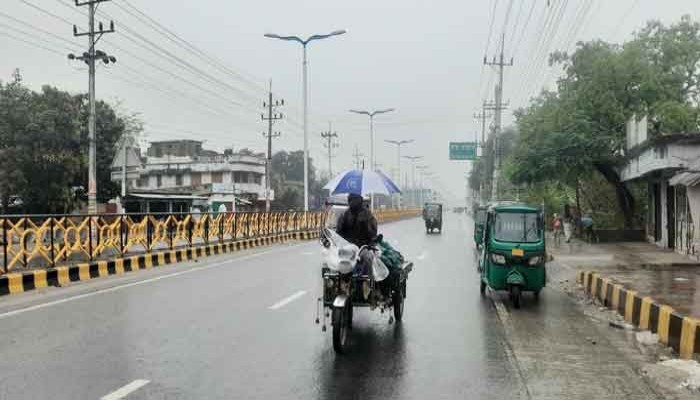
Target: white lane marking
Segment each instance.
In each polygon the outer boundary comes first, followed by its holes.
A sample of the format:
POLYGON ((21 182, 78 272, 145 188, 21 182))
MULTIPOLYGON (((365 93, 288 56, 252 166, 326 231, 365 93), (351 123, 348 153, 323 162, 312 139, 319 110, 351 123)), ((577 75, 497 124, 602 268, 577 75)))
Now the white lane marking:
POLYGON ((416 257, 416 259, 420 261, 420 260, 424 260, 427 256, 426 250, 425 252, 424 250, 421 254, 416 257))
POLYGON ((139 389, 144 386, 150 382, 149 380, 138 379, 102 397, 101 396, 101 400, 119 400, 124 398, 131 393, 139 389))
POLYGON ((283 299, 269 307, 267 308, 270 310, 276 310, 283 307, 288 304, 301 297, 304 296, 307 292, 303 290, 301 290, 283 299))
POLYGON ((314 254, 314 252, 308 251, 306 252, 302 252, 302 255, 306 256, 310 256, 314 254))
POLYGON ((264 256, 266 255, 288 251, 303 246, 310 244, 308 243, 301 243, 303 244, 294 245, 286 248, 262 252, 239 257, 234 259, 197 267, 174 273, 155 277, 144 280, 121 285, 95 291, 45 303, 35 305, 7 312, 0 314, 0 320, 27 312, 33 311, 78 300, 94 296, 113 292, 128 288, 183 275, 215 268, 234 263, 238 261, 243 261, 264 256))

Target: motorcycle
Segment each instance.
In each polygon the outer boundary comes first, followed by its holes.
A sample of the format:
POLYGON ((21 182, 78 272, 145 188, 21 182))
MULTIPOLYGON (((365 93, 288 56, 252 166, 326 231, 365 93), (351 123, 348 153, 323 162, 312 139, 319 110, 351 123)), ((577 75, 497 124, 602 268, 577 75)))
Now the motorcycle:
POLYGON ((412 262, 404 261, 391 273, 381 259, 383 238, 380 234, 372 244, 359 247, 347 241, 331 229, 324 228, 321 233, 321 242, 324 248, 321 272, 323 287, 323 296, 318 298, 316 324, 322 323, 322 331, 326 331, 326 318, 331 318, 333 347, 337 353, 344 353, 347 349, 349 332, 352 328, 354 307, 368 307, 372 310, 378 309, 382 312, 392 309, 394 314, 389 319, 389 323, 401 322, 403 316, 406 293, 406 281, 413 267, 412 262), (322 322, 319 316, 320 308, 322 308, 322 322))

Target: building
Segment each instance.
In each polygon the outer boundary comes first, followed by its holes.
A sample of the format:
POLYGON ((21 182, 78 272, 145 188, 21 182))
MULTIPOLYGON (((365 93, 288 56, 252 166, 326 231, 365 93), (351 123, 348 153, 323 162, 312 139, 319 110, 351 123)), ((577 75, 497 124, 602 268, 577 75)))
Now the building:
POLYGON ((681 253, 697 257, 700 253, 700 187, 696 186, 700 178, 695 172, 700 173, 700 133, 672 133, 649 136, 647 118, 639 120, 633 117, 627 124, 625 157, 627 162, 618 169, 622 182, 645 182, 647 186, 647 207, 645 231, 648 240, 662 247, 673 249, 681 253))
MULTIPOLYGON (((138 149, 130 148, 118 150, 112 165, 112 181, 121 181, 125 163, 127 174, 127 195, 123 202, 127 212, 157 212, 188 211, 193 208, 201 210, 223 211, 264 209, 265 193, 265 156, 261 153, 254 153, 245 149, 238 152, 230 150, 220 153, 202 148, 202 142, 193 140, 179 140, 153 142, 146 152, 146 156, 141 156, 138 149)), ((274 193, 270 193, 270 198, 274 200, 274 193)))

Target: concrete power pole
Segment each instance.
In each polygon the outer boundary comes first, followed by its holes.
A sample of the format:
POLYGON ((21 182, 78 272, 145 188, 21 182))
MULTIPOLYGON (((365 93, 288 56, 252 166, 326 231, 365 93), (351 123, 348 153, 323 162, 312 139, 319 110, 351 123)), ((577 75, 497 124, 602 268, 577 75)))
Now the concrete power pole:
POLYGON ((272 165, 272 138, 281 136, 279 132, 273 133, 272 129, 274 121, 282 119, 283 117, 282 113, 274 113, 273 111, 278 107, 284 105, 284 100, 275 100, 273 103, 272 82, 270 82, 268 97, 268 101, 263 103, 263 107, 267 109, 267 117, 265 114, 261 114, 261 119, 268 122, 268 131, 263 133, 263 135, 267 140, 267 156, 265 173, 266 171, 266 186, 265 190, 266 208, 266 212, 270 212, 271 173, 272 165))
POLYGON ((104 29, 102 22, 99 22, 97 31, 95 28, 95 14, 97 5, 110 0, 91 0, 80 2, 76 0, 75 4, 79 7, 87 5, 89 10, 88 14, 89 18, 89 30, 86 32, 78 32, 77 26, 73 25, 73 33, 74 37, 88 36, 88 50, 79 56, 70 53, 67 57, 71 60, 79 59, 88 65, 89 73, 89 120, 88 124, 89 138, 88 173, 88 214, 96 214, 97 208, 96 155, 96 117, 95 94, 95 60, 98 59, 102 61, 106 64, 116 62, 116 58, 108 55, 104 52, 96 49, 95 47, 100 38, 106 33, 111 33, 115 31, 113 21, 110 21, 110 25, 109 29, 104 29))
MULTIPOLYGON (((486 106, 488 105, 484 102, 481 113, 474 114, 474 118, 480 120, 481 124, 481 138, 480 142, 477 138, 477 152, 479 147, 481 147, 483 152, 485 148, 484 145, 486 141, 486 121, 493 116, 492 114, 487 112, 486 106)), ((484 179, 480 179, 479 195, 481 203, 485 203, 485 194, 484 179)))
POLYGON ((359 148, 358 147, 356 143, 354 151, 352 155, 355 161, 354 162, 354 166, 357 170, 361 169, 362 165, 361 160, 364 156, 364 154, 359 152, 359 148))
POLYGON ((330 121, 329 123, 329 130, 326 132, 322 132, 321 135, 322 138, 327 140, 327 143, 324 143, 324 147, 326 147, 328 151, 328 167, 330 178, 333 178, 332 167, 333 149, 338 147, 339 145, 334 142, 334 138, 337 138, 338 136, 336 132, 332 132, 330 121))
POLYGON ((503 81, 504 67, 513 65, 513 59, 506 63, 504 60, 504 44, 505 34, 503 34, 501 42, 501 48, 498 60, 494 56, 492 61, 488 61, 484 56, 484 64, 497 67, 499 80, 495 90, 495 101, 492 107, 488 108, 495 110, 494 119, 494 166, 492 180, 492 190, 491 197, 492 201, 497 200, 498 188, 498 179, 500 171, 500 153, 499 138, 502 128, 502 112, 506 106, 503 101, 503 81))

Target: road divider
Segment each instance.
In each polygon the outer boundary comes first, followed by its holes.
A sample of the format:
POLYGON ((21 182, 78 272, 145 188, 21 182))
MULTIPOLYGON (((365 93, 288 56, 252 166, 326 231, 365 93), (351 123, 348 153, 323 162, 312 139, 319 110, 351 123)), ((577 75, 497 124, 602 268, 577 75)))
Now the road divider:
POLYGON ((599 300, 604 306, 619 313, 627 322, 642 329, 658 334, 660 342, 674 349, 684 359, 692 359, 694 353, 700 353, 700 320, 683 315, 675 310, 670 306, 658 303, 651 298, 640 294, 636 291, 625 287, 611 279, 602 277, 595 271, 582 271, 578 273, 577 280, 587 294, 592 297, 599 300))
MULTIPOLYGON (((59 287, 73 282, 84 281, 112 275, 120 275, 130 272, 192 260, 207 256, 239 251, 286 242, 292 240, 311 240, 319 238, 319 230, 323 220, 320 212, 308 213, 308 218, 301 220, 308 228, 304 230, 271 234, 267 235, 257 231, 258 236, 229 241, 219 241, 209 244, 194 245, 175 249, 147 252, 140 254, 104 260, 99 260, 71 265, 51 267, 46 269, 36 269, 23 272, 13 272, 0 274, 0 296, 16 294, 47 287, 59 287)), ((391 222, 420 215, 419 210, 380 210, 375 214, 379 223, 391 222)), ((5 240, 2 245, 7 256, 10 240, 5 240)), ((279 220, 275 220, 275 229, 287 229, 287 225, 278 225, 279 220)), ((41 246, 34 246, 34 250, 26 250, 31 259, 31 252, 41 250, 41 246)), ((2 236, 7 236, 7 230, 2 230, 2 236)), ((8 224, 4 219, 0 226, 8 224)), ((162 232, 157 235, 166 237, 162 232)), ((154 236, 149 234, 144 237, 154 236)), ((208 233, 204 236, 209 237, 208 233)))
POLYGON ((158 252, 149 253, 106 261, 98 261, 90 263, 84 263, 73 266, 65 266, 41 270, 35 270, 22 273, 12 273, 0 276, 0 296, 19 293, 50 286, 59 287, 74 282, 87 280, 112 275, 120 275, 130 272, 192 260, 208 256, 238 251, 287 242, 291 240, 309 240, 318 238, 319 232, 296 232, 249 239, 233 242, 158 252))

